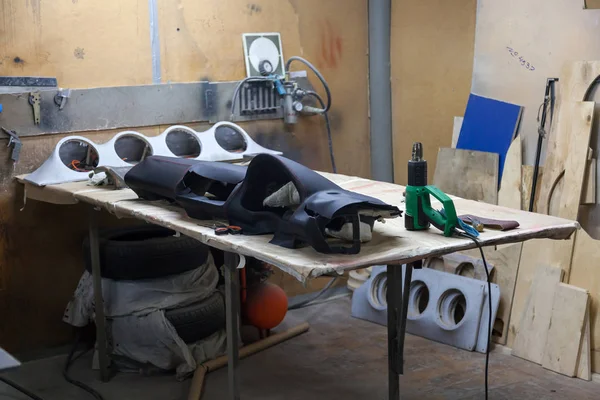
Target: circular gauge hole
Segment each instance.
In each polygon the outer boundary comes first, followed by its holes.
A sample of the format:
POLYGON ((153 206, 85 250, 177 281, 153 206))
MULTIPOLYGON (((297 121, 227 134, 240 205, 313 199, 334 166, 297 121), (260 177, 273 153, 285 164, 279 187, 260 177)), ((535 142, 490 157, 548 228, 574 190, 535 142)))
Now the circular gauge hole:
POLYGON ((215 138, 218 144, 225 150, 229 152, 235 153, 239 153, 244 152, 247 148, 247 144, 245 139, 243 135, 237 130, 229 126, 218 126, 215 131, 215 138))
POLYGON ((426 309, 429 303, 429 290, 425 283, 421 281, 413 281, 410 286, 409 301, 409 307, 408 312, 409 316, 415 318, 422 314, 426 309))
POLYGON ((130 135, 124 135, 115 141, 114 147, 118 157, 127 163, 134 165, 144 160, 148 156, 152 156, 152 149, 146 141, 136 136, 130 135))
POLYGON ((166 142, 167 146, 172 153, 179 157, 188 158, 195 158, 199 156, 201 151, 201 147, 197 138, 190 132, 180 129, 176 129, 168 133, 166 137, 166 142))
POLYGON ((475 269, 473 264, 471 263, 463 263, 458 266, 458 275, 470 278, 475 278, 475 269))
POLYGON ((77 139, 65 141, 60 147, 58 153, 63 164, 70 169, 79 172, 89 172, 98 166, 99 158, 97 150, 88 143, 77 139))
POLYGON ((445 328, 450 329, 456 328, 463 319, 467 309, 466 299, 463 293, 456 289, 450 289, 441 296, 439 300, 437 309, 440 321, 445 328))
POLYGON ((370 289, 368 293, 368 301, 374 308, 378 310, 384 310, 387 306, 387 273, 381 273, 374 278, 371 283, 370 289))
POLYGON ((427 264, 427 268, 434 269, 440 271, 445 271, 445 266, 444 261, 442 258, 438 257, 431 257, 433 258, 429 258, 427 264))

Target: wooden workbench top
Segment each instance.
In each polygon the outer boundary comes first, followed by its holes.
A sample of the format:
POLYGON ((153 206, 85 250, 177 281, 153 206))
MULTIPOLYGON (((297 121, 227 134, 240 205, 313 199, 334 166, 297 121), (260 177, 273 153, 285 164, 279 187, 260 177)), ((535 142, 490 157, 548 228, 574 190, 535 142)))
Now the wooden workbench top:
MULTIPOLYGON (((24 184, 27 198, 58 204, 73 204, 80 201, 103 208, 120 217, 131 217, 173 229, 213 247, 257 258, 274 265, 302 281, 328 273, 345 271, 373 265, 394 263, 401 264, 436 255, 441 255, 475 247, 472 241, 465 238, 446 238, 435 228, 425 231, 406 231, 402 217, 375 223, 373 238, 369 243, 363 244, 360 253, 356 255, 322 254, 309 247, 292 250, 268 243, 272 235, 253 236, 237 235, 218 236, 203 222, 189 218, 181 207, 162 201, 150 201, 138 199, 136 194, 129 189, 117 190, 111 188, 87 186, 86 181, 47 186, 42 188, 23 181, 21 177, 16 178, 24 184)), ((487 230, 478 237, 484 246, 519 242, 536 238, 567 239, 579 226, 577 222, 453 197, 457 214, 470 214, 494 219, 517 220, 520 224, 519 228, 506 232, 487 230)), ((345 189, 375 197, 404 210, 404 186, 336 174, 322 173, 329 179, 345 189)), ((432 199, 432 207, 440 207, 439 203, 432 199)))

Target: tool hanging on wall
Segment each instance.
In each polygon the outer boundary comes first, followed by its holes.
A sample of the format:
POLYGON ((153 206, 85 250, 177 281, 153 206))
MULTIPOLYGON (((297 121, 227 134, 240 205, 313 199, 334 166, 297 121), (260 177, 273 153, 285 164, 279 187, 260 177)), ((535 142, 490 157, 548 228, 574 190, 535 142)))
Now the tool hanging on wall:
POLYGON ((546 136, 547 132, 545 127, 548 109, 550 112, 550 127, 553 119, 553 113, 555 101, 555 84, 560 79, 556 78, 547 78, 543 103, 540 106, 538 112, 537 121, 539 122, 538 133, 538 138, 532 185, 529 208, 529 212, 533 212, 536 192, 537 181, 539 170, 541 153, 543 141, 546 136), (540 116, 540 109, 541 111, 541 119, 540 116))
POLYGON ((9 130, 1 126, 2 131, 9 136, 9 139, 7 147, 13 146, 11 154, 11 159, 13 162, 13 167, 18 162, 22 146, 22 143, 17 133, 13 130, 9 130))
POLYGON ((262 76, 250 76, 240 81, 233 93, 231 104, 231 120, 233 120, 238 109, 240 115, 271 113, 275 113, 280 106, 283 110, 283 119, 286 124, 297 124, 299 115, 324 115, 327 129, 328 144, 333 173, 337 172, 333 151, 331 130, 328 112, 331 106, 331 92, 325 79, 318 69, 303 57, 294 56, 289 58, 285 64, 284 75, 273 74, 274 67, 268 59, 260 60, 258 64, 258 70, 262 76), (293 61, 301 62, 311 70, 322 83, 326 96, 326 101, 315 91, 301 88, 296 78, 300 75, 289 72, 289 68, 293 61), (306 103, 305 98, 312 98, 318 102, 320 108, 306 103))
POLYGON ((31 92, 29 95, 29 102, 33 109, 34 119, 34 124, 39 125, 40 123, 40 113, 41 115, 40 106, 40 98, 41 100, 40 92, 31 92))

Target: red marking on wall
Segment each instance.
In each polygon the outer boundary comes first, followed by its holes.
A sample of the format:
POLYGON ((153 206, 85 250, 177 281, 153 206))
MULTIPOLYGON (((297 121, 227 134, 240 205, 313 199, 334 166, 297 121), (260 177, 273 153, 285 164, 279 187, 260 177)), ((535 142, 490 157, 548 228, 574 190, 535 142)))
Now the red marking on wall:
POLYGON ((321 56, 320 63, 325 67, 332 68, 336 68, 340 62, 343 54, 343 40, 334 29, 329 21, 321 24, 321 56))

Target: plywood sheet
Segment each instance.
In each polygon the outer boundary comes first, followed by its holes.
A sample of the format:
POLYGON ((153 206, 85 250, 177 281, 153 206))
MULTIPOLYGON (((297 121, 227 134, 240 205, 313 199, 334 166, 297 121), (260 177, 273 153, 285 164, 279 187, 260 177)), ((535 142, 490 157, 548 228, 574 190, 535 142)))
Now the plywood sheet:
MULTIPOLYGON (((560 198, 558 213, 553 215, 576 221, 582 196, 587 160, 595 102, 575 102, 572 106, 568 133, 570 137, 568 153, 565 161, 562 191, 560 198)), ((551 260, 550 264, 562 268, 565 272, 565 281, 569 278, 574 237, 570 239, 553 245, 547 253, 551 260)), ((543 243, 537 243, 539 251, 543 253, 543 243)))
POLYGON ((585 174, 581 204, 596 204, 596 183, 597 163, 597 159, 591 158, 593 159, 588 160, 585 174))
POLYGON ((464 118, 462 117, 456 117, 455 115, 454 119, 452 137, 451 147, 455 149, 460 135, 460 132, 464 118))
MULTIPOLYGON (((530 200, 532 191, 534 168, 534 166, 530 165, 523 165, 522 168, 521 198, 521 210, 529 210, 530 200)), ((535 204, 539 198, 539 189, 543 174, 543 166, 540 166, 538 170, 538 177, 537 181, 534 205, 533 211, 536 212, 535 204)))
POLYGON ((598 270, 598 260, 600 260, 600 241, 593 239, 583 230, 579 230, 575 241, 569 283, 588 290, 591 296, 590 308, 591 334, 592 371, 596 372, 600 372, 600 274, 598 270))
POLYGON ((588 309, 589 293, 583 289, 559 282, 555 289, 549 326, 542 361, 543 367, 570 377, 575 376, 577 372, 577 362, 588 309))
MULTIPOLYGON (((485 251, 486 258, 490 264, 494 265, 493 281, 500 286, 500 301, 495 323, 492 339, 498 344, 506 344, 507 340, 514 291, 518 268, 521 255, 522 243, 498 246, 485 251)), ((500 190, 498 194, 498 205, 516 209, 520 209, 521 197, 521 140, 518 136, 511 145, 507 154, 500 190)), ((476 257, 480 256, 476 250, 469 250, 469 255, 476 257)))
MULTIPOLYGON (((553 196, 558 199, 556 214, 565 218, 576 219, 582 192, 593 114, 594 102, 572 102, 561 106, 562 113, 559 122, 564 129, 556 131, 555 135, 570 137, 569 141, 563 142, 567 149, 561 149, 560 153, 550 153, 544 171, 537 212, 548 213, 550 200, 553 196), (562 192, 558 193, 556 184, 558 180, 562 181, 562 192), (554 178, 553 186, 548 182, 554 178), (557 169, 562 170, 560 174, 556 174, 557 169), (550 159, 555 161, 548 166, 550 159)), ((525 243, 523 247, 513 302, 513 308, 512 315, 519 315, 523 312, 525 301, 535 269, 538 265, 549 265, 563 269, 567 280, 570 272, 573 244, 572 240, 556 243, 540 241, 525 243)), ((510 347, 514 338, 514 334, 518 329, 519 320, 511 321, 511 329, 508 342, 510 347)))
MULTIPOLYGON (((596 39, 600 33, 600 26, 597 22, 598 15, 594 10, 583 10, 583 1, 545 0, 507 0, 499 2, 495 0, 480 0, 477 14, 477 28, 472 92, 485 96, 495 98, 524 106, 524 112, 520 131, 524 141, 524 160, 526 164, 532 165, 535 159, 538 122, 536 118, 539 107, 543 100, 545 82, 547 77, 560 77, 562 82, 561 69, 565 62, 576 60, 600 60, 600 44, 596 39), (561 26, 560 30, 553 30, 554 26, 561 26), (575 38, 579 40, 569 40, 568 37, 575 38), (538 34, 544 32, 543 37, 538 34)), ((580 101, 585 100, 582 96, 571 100, 580 101)))
POLYGON ((552 310, 552 299, 557 285, 562 279, 563 271, 559 268, 541 265, 536 268, 534 280, 531 286, 512 348, 512 354, 519 357, 536 363, 541 364, 543 359, 544 349, 548 332, 552 310))
POLYGON ((591 357, 591 337, 590 324, 589 303, 586 312, 583 333, 580 345, 579 353, 577 363, 577 371, 576 376, 581 379, 588 381, 590 381, 592 377, 591 364, 592 366, 591 357))
MULTIPOLYGON (((284 59, 297 55, 306 58, 318 68, 329 84, 332 94, 332 107, 329 113, 331 124, 333 145, 338 171, 366 177, 370 176, 370 165, 368 111, 367 0, 335 0, 326 2, 315 0, 266 0, 256 3, 238 0, 181 0, 177 2, 158 2, 159 12, 162 75, 164 81, 183 82, 201 80, 221 81, 241 79, 246 76, 241 34, 252 32, 280 32, 282 40, 284 59)), ((261 145, 282 150, 287 156, 313 168, 329 170, 329 158, 325 123, 322 116, 302 117, 292 133, 281 121, 256 128, 254 137, 261 145)), ((308 75, 315 89, 325 97, 322 85, 309 70, 308 75)), ((302 63, 293 62, 291 70, 308 70, 302 63)))
POLYGON ((512 142, 506 155, 503 173, 500 188, 498 192, 498 205, 517 209, 521 208, 522 163, 521 137, 517 136, 512 142))
MULTIPOLYGON (((503 345, 507 343, 508 334, 515 284, 521 255, 522 243, 518 243, 487 248, 484 251, 486 260, 490 265, 494 265, 493 277, 492 281, 500 286, 500 302, 494 325, 492 340, 496 343, 503 345)), ((481 253, 475 248, 461 253, 479 258, 481 253)))
POLYGON ((477 200, 485 202, 489 204, 497 204, 498 194, 497 186, 498 184, 498 154, 468 150, 464 150, 449 148, 440 148, 438 154, 433 183, 444 192, 472 200, 477 200))
POLYGON ((600 0, 584 0, 584 5, 586 9, 600 9, 600 0))
MULTIPOLYGON (((82 182, 81 191, 75 190, 74 195, 78 200, 105 208, 120 217, 130 216, 169 227, 214 247, 258 258, 282 269, 302 281, 324 274, 391 262, 405 263, 435 255, 441 255, 473 248, 475 243, 467 239, 454 237, 445 237, 438 231, 407 231, 401 218, 392 219, 375 225, 373 240, 363 245, 359 255, 319 254, 309 247, 292 250, 269 244, 270 235, 250 236, 216 236, 213 230, 186 216, 182 208, 157 202, 134 200, 135 194, 128 189, 118 191, 102 188, 91 190, 82 182)), ((574 222, 547 216, 539 215, 454 197, 453 200, 458 213, 469 212, 498 219, 515 219, 521 223, 519 229, 507 231, 486 231, 480 235, 479 239, 483 246, 518 242, 533 238, 548 238, 563 239, 572 234, 578 225, 574 222)), ((321 173, 326 177, 337 183, 345 189, 372 196, 403 209, 402 194, 405 190, 403 186, 340 175, 321 173)), ((432 207, 440 207, 440 202, 432 201, 432 207)))
POLYGON ((563 191, 560 196, 560 207, 557 215, 568 219, 577 219, 577 216, 583 188, 583 184, 587 166, 587 157, 589 146, 594 109, 595 102, 575 102, 572 106, 570 117, 570 123, 568 134, 570 138, 568 150, 568 154, 565 161, 563 182, 564 180, 563 191))
POLYGON ((391 23, 391 62, 394 163, 394 179, 399 184, 407 184, 407 163, 411 156, 412 143, 419 141, 423 143, 425 159, 429 162, 429 183, 433 180, 436 154, 440 147, 450 147, 454 116, 463 115, 471 87, 475 33, 475 18, 478 0, 456 0, 451 2, 443 0, 420 1, 394 0, 392 4, 391 23))
MULTIPOLYGON (((319 2, 315 0, 265 1, 250 3, 240 0, 214 1, 210 0, 184 1, 158 3, 163 82, 186 82, 204 79, 233 80, 243 77, 241 33, 278 30, 282 33, 284 56, 301 55, 313 62, 327 78, 333 93, 333 107, 330 113, 335 154, 339 170, 355 175, 369 176, 370 167, 367 94, 367 0, 334 0, 319 2)), ((56 316, 61 315, 82 271, 80 250, 81 241, 87 230, 85 205, 57 206, 30 200, 23 211, 19 211, 23 202, 23 189, 11 180, 14 175, 32 172, 43 162, 63 135, 57 134, 42 138, 26 138, 16 169, 0 168, 0 280, 0 311, 4 323, 0 330, 3 347, 12 351, 34 350, 38 348, 61 345, 71 340, 71 332, 56 316)), ((75 1, 0 1, 0 13, 5 17, 0 24, 0 75, 56 76, 61 87, 74 88, 152 84, 152 55, 150 47, 148 0, 96 2, 75 1)), ((322 116, 304 118, 291 132, 279 121, 264 121, 241 125, 261 145, 283 151, 286 156, 316 169, 326 170, 330 168, 325 126, 322 116)), ((115 132, 85 134, 99 143, 108 140, 115 132)), ((105 213, 104 225, 133 223, 116 219, 105 213)), ((8 160, 7 146, 0 146, 0 161, 8 160)), ((315 88, 321 90, 318 81, 309 73, 315 88)), ((293 65, 294 70, 304 69, 299 65, 293 65)))
POLYGON ((152 80, 148 0, 125 1, 88 2, 82 1, 2 1, 3 22, 0 26, 0 76, 43 76, 56 77, 60 87, 71 88, 149 84, 152 80))

